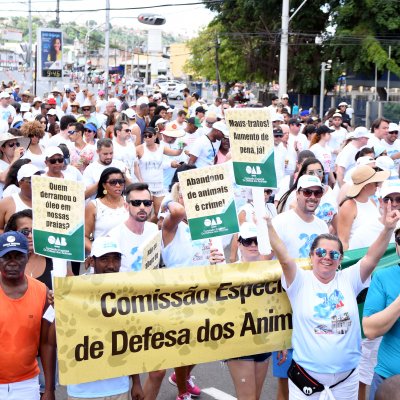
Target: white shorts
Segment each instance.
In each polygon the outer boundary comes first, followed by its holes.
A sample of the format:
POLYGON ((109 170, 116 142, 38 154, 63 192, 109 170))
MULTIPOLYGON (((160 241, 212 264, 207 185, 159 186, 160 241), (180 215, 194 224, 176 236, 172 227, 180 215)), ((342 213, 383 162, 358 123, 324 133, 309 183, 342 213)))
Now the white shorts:
POLYGON ((35 400, 40 400, 40 396, 38 376, 19 382, 12 383, 6 384, 0 384, 0 400, 20 400, 24 399, 35 400))
MULTIPOLYGON (((330 389, 315 393, 309 396, 305 395, 289 378, 289 400, 303 400, 307 399, 312 400, 330 400, 334 399, 341 400, 358 400, 359 378, 358 369, 356 369, 345 381, 330 389), (333 397, 328 392, 328 391, 332 393, 333 397)), ((345 378, 350 372, 350 371, 334 374, 327 374, 317 373, 306 370, 307 374, 308 373, 322 384, 328 387, 331 386, 345 378)))
POLYGON ((367 385, 371 385, 374 373, 374 369, 377 363, 377 356, 382 337, 371 340, 367 339, 362 339, 362 353, 359 365, 359 378, 361 382, 367 385))

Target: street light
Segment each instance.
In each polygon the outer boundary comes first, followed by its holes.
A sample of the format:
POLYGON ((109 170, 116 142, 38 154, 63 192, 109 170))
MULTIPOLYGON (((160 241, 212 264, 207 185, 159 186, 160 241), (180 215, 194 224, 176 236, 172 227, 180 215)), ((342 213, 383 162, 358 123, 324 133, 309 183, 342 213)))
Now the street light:
POLYGON ((332 60, 328 60, 327 62, 322 62, 321 65, 321 73, 320 100, 320 105, 319 116, 322 120, 323 116, 324 96, 325 86, 325 72, 326 72, 332 69, 331 68, 332 60))

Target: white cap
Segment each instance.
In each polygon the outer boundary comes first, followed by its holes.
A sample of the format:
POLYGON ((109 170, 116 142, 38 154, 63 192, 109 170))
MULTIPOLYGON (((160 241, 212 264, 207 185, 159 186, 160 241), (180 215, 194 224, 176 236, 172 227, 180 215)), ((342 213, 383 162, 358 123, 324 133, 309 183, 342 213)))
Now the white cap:
POLYGON ((143 96, 137 99, 137 106, 140 106, 142 104, 148 104, 149 102, 148 98, 147 96, 143 96))
POLYGON ((297 185, 297 190, 301 188, 303 189, 315 186, 323 187, 322 186, 321 180, 316 176, 312 175, 302 175, 299 179, 297 185))
POLYGON ((155 125, 163 124, 168 122, 168 120, 161 118, 159 118, 155 123, 155 125))
POLYGON ((284 122, 284 118, 282 114, 278 113, 274 113, 271 117, 272 121, 279 121, 284 122))
POLYGON ((281 99, 289 99, 289 95, 287 94, 283 94, 281 97, 281 99))
POLYGON ((342 102, 338 104, 338 107, 343 106, 349 107, 347 106, 349 105, 345 102, 342 102))
POLYGON ((50 109, 47 113, 47 115, 51 115, 55 116, 57 115, 57 111, 54 109, 50 109))
POLYGON ((229 131, 225 123, 221 121, 218 121, 214 123, 212 127, 214 129, 221 131, 225 137, 229 137, 229 131))
POLYGON ((380 156, 375 159, 376 164, 376 168, 377 167, 385 171, 391 171, 394 167, 395 165, 393 160, 388 156, 380 156))
POLYGON ((129 103, 129 107, 137 106, 136 105, 136 101, 130 101, 129 103))
POLYGON ((3 99, 10 98, 10 94, 5 91, 4 91, 0 93, 0 99, 3 99))
POLYGON ((376 166, 375 165, 375 159, 370 156, 361 156, 363 157, 359 157, 356 162, 357 165, 369 165, 373 163, 372 167, 376 166))
POLYGON ((26 164, 22 165, 18 171, 17 176, 17 180, 18 182, 22 180, 24 178, 28 178, 33 176, 34 175, 38 174, 38 175, 43 172, 33 164, 31 163, 26 164))
POLYGON ((399 129, 399 126, 395 123, 389 123, 389 127, 388 131, 391 132, 397 131, 398 133, 399 129))
POLYGON ((343 119, 343 115, 339 112, 335 112, 332 116, 332 118, 337 118, 335 117, 343 119))
POLYGON ((36 104, 34 103, 38 102, 42 103, 42 101, 40 97, 35 97, 32 102, 32 104, 36 104))
POLYGON ((382 198, 392 193, 400 193, 400 180, 398 179, 388 179, 382 183, 382 185, 380 189, 380 195, 382 198))
POLYGON ((32 113, 28 111, 27 113, 26 111, 23 117, 24 122, 25 120, 29 122, 34 121, 35 119, 35 118, 32 113))
POLYGON ((64 155, 62 151, 59 147, 55 146, 50 146, 46 148, 44 154, 45 154, 45 158, 49 158, 57 154, 60 155, 64 157, 64 155))
POLYGON ((108 253, 118 253, 122 254, 122 252, 118 243, 116 240, 110 237, 98 237, 93 241, 91 249, 91 256, 100 257, 108 253))
POLYGON ((257 228, 255 224, 250 222, 245 222, 240 225, 240 230, 238 236, 242 238, 243 239, 247 239, 255 237, 257 237, 257 228))
POLYGON ((365 137, 366 138, 370 138, 371 134, 370 133, 366 127, 357 127, 350 135, 349 137, 357 139, 357 138, 361 138, 365 137))
POLYGON ((134 119, 136 115, 135 111, 133 109, 129 108, 123 111, 123 113, 127 115, 129 119, 134 119))

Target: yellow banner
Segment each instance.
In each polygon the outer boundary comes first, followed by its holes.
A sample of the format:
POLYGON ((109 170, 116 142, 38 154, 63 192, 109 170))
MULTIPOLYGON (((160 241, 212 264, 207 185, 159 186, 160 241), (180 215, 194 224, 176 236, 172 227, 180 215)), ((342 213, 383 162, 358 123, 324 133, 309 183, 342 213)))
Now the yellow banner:
MULTIPOLYGON (((55 278, 55 302, 59 366, 61 384, 73 384, 186 365, 195 364, 289 348, 291 344, 292 317, 290 304, 280 282, 281 266, 275 261, 176 269, 163 269, 148 271, 55 278)), ((301 265, 306 266, 307 260, 301 260, 301 265)))

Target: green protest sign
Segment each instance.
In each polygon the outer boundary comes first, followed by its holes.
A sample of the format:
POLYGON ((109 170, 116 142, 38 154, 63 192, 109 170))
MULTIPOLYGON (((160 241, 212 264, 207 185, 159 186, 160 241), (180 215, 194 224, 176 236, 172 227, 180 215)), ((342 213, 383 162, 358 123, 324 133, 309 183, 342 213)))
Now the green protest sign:
POLYGON ((230 142, 234 173, 236 183, 243 186, 268 187, 276 187, 277 185, 274 161, 274 145, 272 125, 268 109, 263 108, 233 108, 225 110, 226 123, 229 129, 230 137, 230 142))
POLYGON ((48 257, 65 259, 75 261, 82 261, 85 259, 84 246, 84 184, 80 182, 51 178, 43 176, 32 176, 32 198, 33 222, 33 243, 35 253, 48 257))
POLYGON ((227 163, 186 171, 179 173, 179 180, 185 206, 187 217, 192 240, 204 239, 231 234, 239 231, 236 208, 233 198, 233 194, 231 172, 231 164, 227 163))

